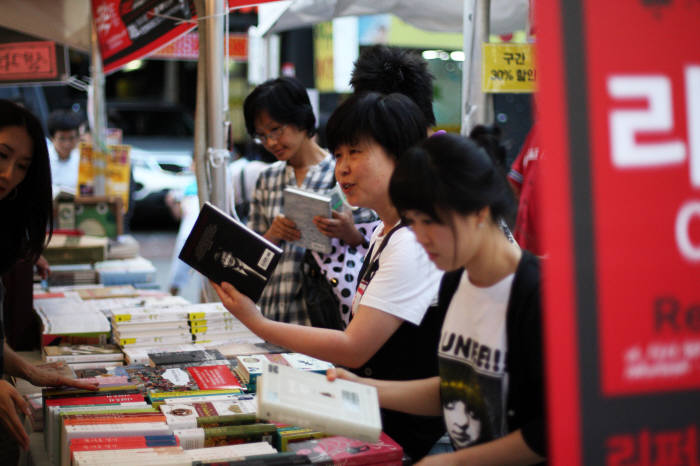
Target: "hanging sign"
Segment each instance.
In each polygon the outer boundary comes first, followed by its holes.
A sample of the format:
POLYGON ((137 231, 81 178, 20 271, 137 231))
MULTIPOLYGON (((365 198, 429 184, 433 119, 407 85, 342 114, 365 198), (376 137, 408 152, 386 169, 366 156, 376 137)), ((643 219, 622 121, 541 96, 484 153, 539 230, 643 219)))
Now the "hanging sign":
POLYGON ((34 84, 55 82, 60 83, 68 74, 69 69, 66 49, 52 41, 47 41, 5 28, 0 28, 0 85, 34 84))
MULTIPOLYGON (((182 0, 153 0, 140 2, 116 0, 92 0, 92 10, 103 62, 104 73, 109 73, 115 71, 130 61, 144 57, 168 44, 197 26, 197 16, 193 2, 182 0)), ((229 0, 227 8, 232 9, 253 4, 267 3, 264 1, 229 0)))
POLYGON ((485 43, 482 46, 482 90, 486 93, 531 93, 536 91, 536 73, 533 44, 485 43))
POLYGON ((700 465, 700 48, 696 44, 700 2, 672 1, 637 1, 633 2, 538 0, 538 107, 542 129, 541 204, 547 258, 544 262, 545 290, 545 324, 551 464, 568 465, 700 465))

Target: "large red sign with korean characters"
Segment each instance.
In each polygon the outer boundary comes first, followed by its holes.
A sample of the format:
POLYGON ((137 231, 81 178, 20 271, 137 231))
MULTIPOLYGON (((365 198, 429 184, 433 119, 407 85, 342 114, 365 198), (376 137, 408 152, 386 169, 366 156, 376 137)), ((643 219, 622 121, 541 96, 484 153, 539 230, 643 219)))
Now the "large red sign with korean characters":
POLYGON ((544 261, 545 332, 551 460, 556 464, 659 465, 700 465, 700 38, 700 0, 642 0, 569 2, 562 0, 535 1, 540 89, 538 96, 543 151, 540 204, 547 255, 544 261))

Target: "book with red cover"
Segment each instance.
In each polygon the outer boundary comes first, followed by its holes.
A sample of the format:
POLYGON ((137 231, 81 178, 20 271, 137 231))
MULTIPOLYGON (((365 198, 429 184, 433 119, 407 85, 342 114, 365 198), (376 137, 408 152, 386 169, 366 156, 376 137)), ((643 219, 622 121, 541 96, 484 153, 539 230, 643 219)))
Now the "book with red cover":
POLYGON ((80 438, 70 440, 70 450, 72 458, 74 452, 79 451, 104 450, 114 450, 144 448, 150 447, 167 446, 178 446, 177 438, 172 434, 170 435, 142 436, 112 437, 80 438))
POLYGON ((346 466, 373 465, 377 464, 388 465, 402 465, 403 450, 397 443, 383 432, 378 443, 369 443, 341 436, 335 436, 290 443, 287 447, 288 451, 308 456, 312 463, 331 466, 335 464, 341 464, 346 466))
POLYGON ((243 388, 237 377, 234 375, 229 366, 223 365, 215 365, 213 366, 195 366, 186 368, 201 390, 226 389, 241 389, 243 388))
POLYGON ((130 402, 145 402, 145 397, 141 394, 126 394, 122 395, 107 395, 103 396, 81 397, 59 398, 45 400, 45 406, 61 406, 84 405, 114 404, 130 402))

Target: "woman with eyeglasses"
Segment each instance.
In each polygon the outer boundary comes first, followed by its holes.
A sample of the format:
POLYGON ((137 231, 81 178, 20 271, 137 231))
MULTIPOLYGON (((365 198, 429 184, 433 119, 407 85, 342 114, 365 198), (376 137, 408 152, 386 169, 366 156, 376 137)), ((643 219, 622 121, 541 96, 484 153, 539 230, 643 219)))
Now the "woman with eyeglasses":
MULTIPOLYGON (((334 184, 334 161, 332 156, 313 140, 316 132, 315 118, 306 90, 296 79, 285 77, 267 81, 254 89, 245 99, 243 108, 247 132, 278 160, 260 173, 251 202, 248 226, 282 248, 283 254, 258 303, 263 315, 276 321, 305 325, 311 325, 301 293, 302 275, 302 265, 305 249, 294 244, 300 237, 300 233, 292 221, 283 216, 283 193, 287 185, 321 193, 327 192, 334 184)), ((371 221, 374 215, 366 210, 359 210, 354 215, 334 213, 334 218, 324 221, 325 235, 339 238, 352 246, 362 244, 366 238, 355 228, 355 222, 371 221)))

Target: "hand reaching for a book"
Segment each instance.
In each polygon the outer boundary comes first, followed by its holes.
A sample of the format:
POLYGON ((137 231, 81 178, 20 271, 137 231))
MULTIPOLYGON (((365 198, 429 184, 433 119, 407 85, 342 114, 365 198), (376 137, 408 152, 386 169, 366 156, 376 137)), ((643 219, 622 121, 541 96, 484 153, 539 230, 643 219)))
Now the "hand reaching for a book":
POLYGON ((273 221, 267 232, 263 235, 266 239, 278 245, 280 241, 288 241, 292 242, 301 239, 301 234, 293 221, 287 218, 282 215, 278 215, 273 221))
POLYGON ((17 413, 18 409, 30 416, 31 412, 27 403, 13 386, 3 379, 0 383, 0 418, 5 425, 7 430, 17 441, 24 450, 28 450, 29 446, 29 438, 17 413))
POLYGON ((342 212, 332 211, 333 218, 328 218, 320 216, 314 217, 313 221, 319 231, 324 235, 328 237, 341 239, 351 246, 357 246, 363 242, 364 238, 355 226, 353 216, 351 211, 346 211, 342 212))
MULTIPOLYGON (((67 377, 59 372, 54 370, 48 364, 41 367, 31 366, 28 370, 24 378, 35 386, 42 387, 50 387, 67 386, 81 389, 92 390, 97 390, 98 385, 93 382, 88 382, 67 377)), ((55 363, 58 370, 61 363, 55 363)))
POLYGON ((222 282, 220 286, 214 282, 210 281, 210 283, 220 298, 222 303, 227 310, 237 318, 245 325, 251 329, 251 322, 256 318, 262 317, 262 315, 252 300, 247 296, 237 290, 234 286, 227 282, 222 282))

